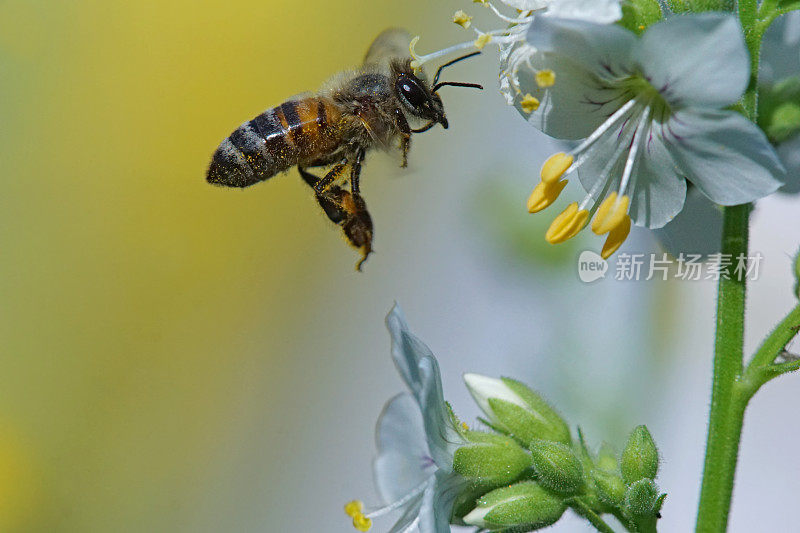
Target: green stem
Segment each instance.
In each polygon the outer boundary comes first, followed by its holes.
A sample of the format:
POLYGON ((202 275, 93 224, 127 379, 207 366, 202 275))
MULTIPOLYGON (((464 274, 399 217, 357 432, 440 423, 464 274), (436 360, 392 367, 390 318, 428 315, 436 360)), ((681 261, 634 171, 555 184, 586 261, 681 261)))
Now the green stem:
POLYGON ((745 372, 745 376, 749 376, 752 372, 756 372, 762 368, 773 363, 775 359, 783 350, 790 341, 798 335, 798 327, 800 327, 800 304, 797 304, 775 328, 763 342, 749 363, 745 372))
POLYGON ((587 519, 596 529, 602 533, 616 533, 613 529, 596 513, 586 504, 578 498, 575 498, 568 501, 569 505, 581 516, 587 519))
MULTIPOLYGON (((696 531, 705 533, 725 531, 726 527, 732 492, 743 418, 746 405, 746 396, 737 385, 743 369, 744 312, 746 285, 746 276, 735 276, 732 265, 727 265, 727 274, 720 277, 718 288, 716 330, 712 393, 707 444, 696 531)), ((748 249, 749 204, 724 208, 724 217, 721 253, 736 258, 741 254, 746 258, 748 249)))

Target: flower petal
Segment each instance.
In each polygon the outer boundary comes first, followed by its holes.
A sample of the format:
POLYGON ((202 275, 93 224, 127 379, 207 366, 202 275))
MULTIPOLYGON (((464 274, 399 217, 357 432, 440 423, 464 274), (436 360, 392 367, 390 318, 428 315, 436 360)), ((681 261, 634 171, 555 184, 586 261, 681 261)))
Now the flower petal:
POLYGON ((373 462, 374 479, 379 494, 385 503, 393 502, 415 489, 435 472, 436 468, 429 454, 421 413, 415 400, 411 395, 404 393, 396 396, 388 402, 379 418, 376 429, 377 456, 373 462))
POLYGON ((633 221, 638 225, 653 229, 662 227, 673 219, 683 208, 686 195, 686 180, 680 172, 660 136, 653 132, 643 144, 638 166, 635 170, 635 186, 629 213, 633 221))
POLYGON ((466 486, 465 479, 456 474, 447 474, 439 472, 436 476, 435 488, 425 492, 419 514, 419 533, 451 533, 450 521, 455 501, 466 486))
POLYGON ((534 19, 528 31, 527 40, 530 44, 539 50, 558 54, 564 60, 571 61, 600 78, 615 76, 622 72, 627 72, 631 66, 631 55, 636 39, 634 34, 616 25, 599 24, 583 20, 567 19, 541 16, 534 19))
POLYGON ((525 11, 532 10, 538 10, 546 7, 551 0, 499 0, 503 3, 513 8, 525 11))
MULTIPOLYGON (((517 98, 515 105, 519 112, 536 128, 553 137, 560 139, 581 139, 587 137, 624 103, 624 90, 605 86, 595 75, 560 55, 540 52, 533 56, 533 63, 540 69, 551 69, 556 75, 556 84, 546 92, 538 109, 529 114, 522 109, 521 100, 517 98)), ((522 93, 538 94, 540 90, 535 80, 535 74, 526 68, 519 71, 519 80, 522 93)))
POLYGON ((739 22, 734 16, 714 13, 702 13, 669 18, 652 26, 642 35, 640 44, 633 53, 635 59, 653 86, 673 105, 706 105, 720 108, 734 103, 743 93, 749 81, 750 63, 739 22))
POLYGON ((738 113, 731 111, 690 108, 675 112, 666 122, 663 132, 664 140, 674 160, 678 163, 688 179, 713 201, 722 205, 735 205, 750 202, 771 194, 781 186, 784 170, 774 150, 761 130, 738 113))
POLYGON ((610 24, 622 18, 622 12, 619 0, 561 0, 559 1, 551 2, 547 10, 544 15, 556 17, 589 21, 601 24, 610 24))
POLYGON ((386 320, 392 339, 392 353, 397 367, 418 403, 423 418, 423 422, 430 452, 438 467, 448 472, 452 469, 453 455, 456 448, 464 443, 453 426, 448 407, 444 400, 438 363, 431 353, 429 348, 410 332, 399 306, 395 305, 386 320))
POLYGON ((665 251, 677 258, 681 254, 699 254, 704 257, 720 251, 720 237, 722 229, 722 213, 720 208, 712 202, 695 187, 690 187, 687 193, 684 207, 676 217, 662 228, 656 229, 654 233, 665 251))

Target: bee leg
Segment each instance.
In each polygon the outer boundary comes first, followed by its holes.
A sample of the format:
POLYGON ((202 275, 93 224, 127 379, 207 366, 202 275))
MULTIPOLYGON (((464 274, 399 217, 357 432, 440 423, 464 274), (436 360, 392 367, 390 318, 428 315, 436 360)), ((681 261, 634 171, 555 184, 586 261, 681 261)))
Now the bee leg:
MULTIPOLYGON (((347 213, 335 199, 336 197, 342 195, 337 191, 341 191, 340 187, 335 186, 330 188, 324 193, 315 193, 315 198, 325 213, 331 221, 338 225, 347 217, 347 213)), ((301 176, 307 184, 316 190, 316 184, 322 180, 302 167, 298 167, 301 176)))
POLYGON ((360 176, 362 164, 365 154, 365 150, 363 147, 359 147, 351 166, 351 173, 350 177, 351 183, 351 190, 354 195, 360 194, 360 176))
POLYGON ((317 181, 313 187, 318 194, 322 194, 333 182, 341 176, 347 166, 347 162, 345 161, 340 163, 335 164, 325 176, 317 181))
MULTIPOLYGON (((355 268, 360 271, 363 264, 372 251, 371 245, 373 230, 371 217, 360 194, 347 191, 338 185, 334 185, 327 188, 324 192, 315 194, 315 198, 330 220, 341 227, 350 244, 361 251, 362 257, 355 268)), ((301 167, 297 167, 301 176, 307 184, 316 190, 316 185, 323 179, 316 176, 301 167)))
POLYGON ((399 108, 395 108, 395 118, 396 124, 400 132, 400 147, 402 154, 402 160, 401 167, 405 169, 408 165, 408 153, 410 149, 411 129, 405 116, 399 108))

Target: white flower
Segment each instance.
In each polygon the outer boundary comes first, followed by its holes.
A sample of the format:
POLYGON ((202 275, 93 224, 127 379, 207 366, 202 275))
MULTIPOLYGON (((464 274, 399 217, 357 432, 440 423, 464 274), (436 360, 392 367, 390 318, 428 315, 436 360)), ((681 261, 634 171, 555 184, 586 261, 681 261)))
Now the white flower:
POLYGON ((361 531, 369 530, 373 518, 399 510, 402 514, 389 533, 411 532, 416 528, 421 533, 450 533, 449 525, 454 502, 466 484, 465 480, 453 471, 453 456, 457 448, 466 443, 456 426, 457 422, 443 396, 438 363, 426 345, 410 332, 400 309, 396 305, 387 318, 387 325, 392 337, 392 353, 396 366, 411 392, 398 395, 387 404, 377 423, 376 436, 378 452, 373 464, 376 487, 385 505, 374 509, 364 509, 360 502, 350 502, 344 509, 353 519, 354 526, 361 531))
MULTIPOLYGON (((592 230, 599 235, 609 233, 601 255, 608 258, 626 239, 631 223, 659 229, 679 213, 684 204, 687 178, 717 204, 732 205, 750 202, 774 192, 781 184, 782 166, 762 131, 740 114, 724 109, 739 100, 750 78, 749 58, 737 19, 727 15, 707 13, 673 17, 652 26, 639 38, 622 27, 539 16, 529 28, 528 40, 538 51, 532 63, 538 68, 552 69, 559 81, 541 97, 541 105, 528 115, 531 123, 549 135, 563 139, 586 139, 573 151, 551 157, 542 168, 542 181, 534 190, 527 207, 534 213, 553 203, 566 183, 565 177, 576 171, 588 194, 581 203, 574 202, 553 222, 545 238, 552 243, 563 242, 578 233, 594 215, 592 230)), ((535 88, 535 81, 529 74, 521 86, 535 88)))
MULTIPOLYGON (((500 77, 500 89, 511 106, 520 93, 518 74, 521 68, 528 69, 535 74, 539 74, 530 61, 537 49, 525 39, 531 24, 536 16, 555 17, 570 19, 593 21, 597 23, 611 23, 620 19, 622 14, 619 0, 500 0, 503 4, 518 11, 517 16, 509 16, 504 14, 488 0, 475 0, 486 7, 498 17, 505 27, 487 31, 479 30, 470 20, 470 24, 461 24, 466 28, 471 27, 476 35, 476 39, 462 43, 425 55, 417 55, 415 48, 418 38, 412 41, 411 54, 415 60, 411 64, 416 68, 427 62, 460 50, 475 48, 482 49, 488 44, 495 44, 499 47, 501 68, 500 77)), ((460 10, 454 15, 454 20, 465 21, 468 15, 460 10)))

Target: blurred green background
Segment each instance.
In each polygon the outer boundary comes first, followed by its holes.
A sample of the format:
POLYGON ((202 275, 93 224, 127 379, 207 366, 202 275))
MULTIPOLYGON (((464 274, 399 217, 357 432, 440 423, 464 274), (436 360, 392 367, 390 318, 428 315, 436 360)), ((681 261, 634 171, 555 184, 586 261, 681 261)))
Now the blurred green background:
MULTIPOLYGON (((203 175, 214 148, 237 125, 298 92, 317 89, 333 72, 359 64, 370 40, 385 26, 404 26, 423 37, 418 50, 431 50, 465 37, 448 19, 459 3, 338 1, 121 2, 20 0, 0 2, 0 131, 3 192, 0 196, 0 340, 0 531, 350 531, 340 505, 353 497, 375 501, 370 483, 371 431, 383 401, 402 388, 391 367, 382 319, 396 298, 441 359, 448 397, 467 418, 474 412, 458 379, 462 371, 515 375, 547 393, 597 440, 621 441, 629 427, 647 421, 668 458, 666 524, 683 531, 690 522, 700 468, 705 415, 713 285, 581 285, 573 264, 579 249, 600 245, 592 240, 553 252, 538 245, 546 219, 533 220, 520 210, 536 169, 553 146, 526 126, 497 94, 494 55, 450 71, 451 78, 482 81, 489 89, 481 95, 455 91, 443 95, 452 127, 415 137, 409 171, 399 171, 395 159, 375 157, 365 165, 364 190, 376 224, 376 251, 360 275, 352 270, 358 255, 346 246, 293 172, 242 192, 207 186, 203 175), (697 301, 692 314, 674 312, 682 301, 697 301)), ((779 316, 785 302, 774 297, 786 281, 781 261, 788 244, 776 243, 766 300, 754 300, 766 319, 779 316)), ((787 399, 777 394, 772 403, 753 407, 769 413, 787 399)), ((633 246, 652 247, 647 233, 636 233, 633 246)), ((776 465, 770 477, 800 478, 776 465)), ((792 208, 780 203, 772 212, 784 220, 792 208)), ((580 521, 566 522, 564 530, 585 530, 580 521)), ((747 500, 758 506, 758 482, 747 500)))

